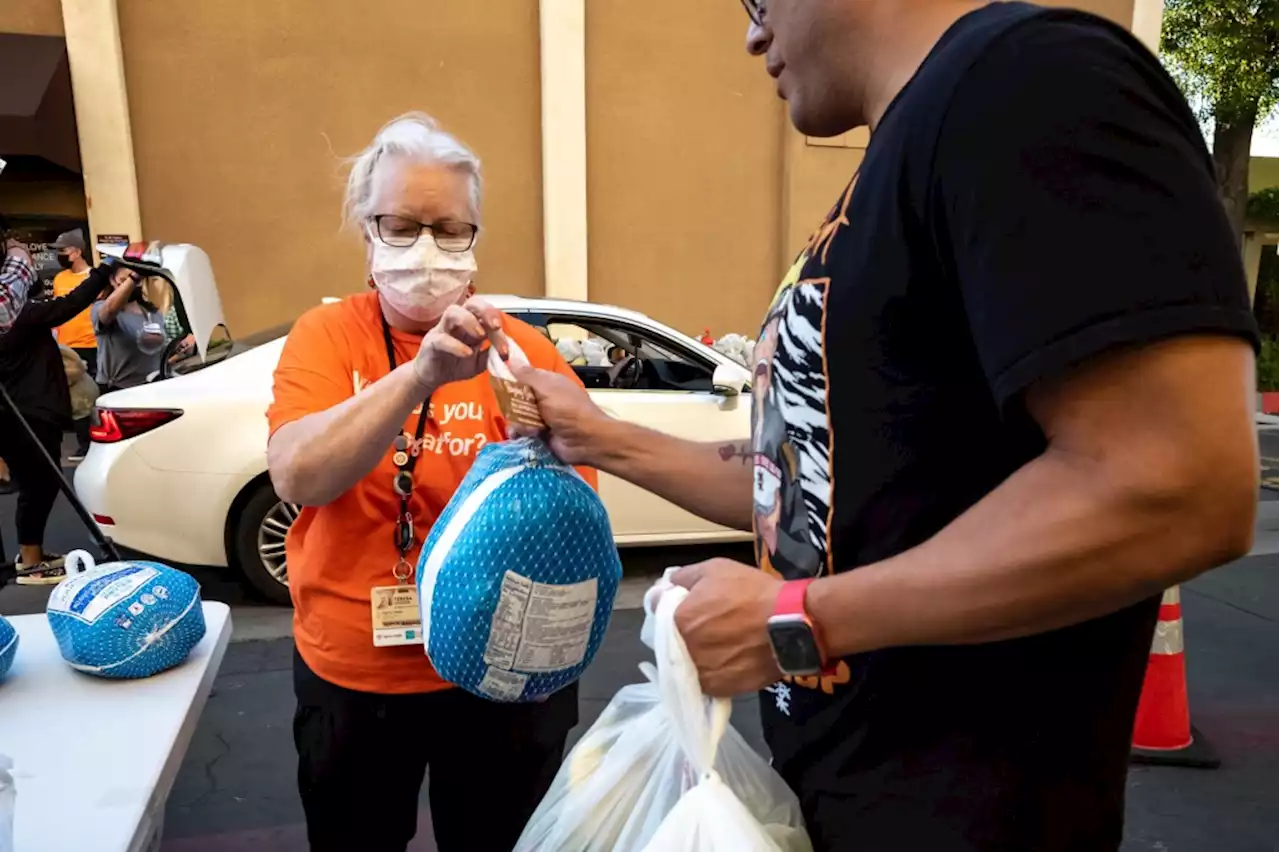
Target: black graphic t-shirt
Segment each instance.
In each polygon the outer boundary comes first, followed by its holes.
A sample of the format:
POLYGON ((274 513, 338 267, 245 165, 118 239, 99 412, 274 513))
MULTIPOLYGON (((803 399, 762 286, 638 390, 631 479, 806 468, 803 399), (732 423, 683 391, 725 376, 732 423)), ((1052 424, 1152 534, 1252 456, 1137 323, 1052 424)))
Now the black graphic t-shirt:
MULTIPOLYGON (((1124 30, 1083 13, 996 2, 954 24, 889 109, 871 140, 863 164, 781 284, 757 341, 753 400, 754 498, 760 567, 790 580, 849 570, 890 557, 927 540, 1045 448, 1045 438, 1022 404, 1024 390, 1104 351, 1197 331, 1257 339, 1238 253, 1217 196, 1205 143, 1185 102, 1156 59, 1124 30)), ((812 832, 822 848, 861 850, 1113 850, 1120 841, 1129 738, 1159 603, 1154 599, 1102 618, 1038 636, 982 645, 888 649, 845 659, 830 677, 784 679, 761 694, 762 713, 776 768, 803 794, 812 832)))

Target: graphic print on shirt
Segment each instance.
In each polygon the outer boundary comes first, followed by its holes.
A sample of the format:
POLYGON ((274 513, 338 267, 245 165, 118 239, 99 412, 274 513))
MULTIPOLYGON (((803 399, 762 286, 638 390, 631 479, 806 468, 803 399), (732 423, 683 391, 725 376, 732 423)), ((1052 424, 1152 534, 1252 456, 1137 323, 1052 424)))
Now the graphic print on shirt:
MULTIPOLYGON (((409 443, 407 450, 414 458, 424 453, 445 454, 456 457, 474 457, 488 441, 485 432, 485 425, 488 421, 489 414, 484 403, 476 401, 459 401, 442 404, 438 419, 434 402, 429 401, 415 407, 410 413, 404 432, 409 443), (429 421, 428 430, 420 440, 414 440, 413 431, 423 404, 427 404, 429 421)), ((367 378, 355 369, 352 374, 353 394, 360 394, 376 380, 367 378)), ((388 452, 394 455, 397 451, 394 446, 389 446, 388 452)))
POLYGON ((826 546, 826 525, 829 497, 829 459, 825 403, 826 384, 821 355, 821 321, 827 281, 823 279, 787 285, 767 317, 756 347, 753 382, 752 443, 754 470, 753 493, 757 562, 763 570, 788 580, 815 577, 822 571, 826 546))
MULTIPOLYGON (((848 225, 847 212, 856 176, 782 281, 764 321, 754 353, 752 400, 753 503, 757 563, 763 571, 790 581, 832 573, 828 531, 832 495, 831 462, 833 448, 827 406, 828 382, 824 351, 825 316, 830 278, 823 275, 831 245, 841 229, 848 225)), ((841 660, 834 675, 787 678, 767 690, 779 712, 790 717, 799 704, 792 685, 832 696, 837 686, 850 681, 849 667, 841 660)))
POLYGON ((763 570, 788 580, 808 578, 831 572, 828 549, 828 521, 831 505, 831 436, 827 404, 828 382, 824 352, 825 312, 830 278, 822 276, 833 240, 848 223, 847 210, 856 180, 856 175, 781 282, 763 324, 754 352, 752 396, 752 446, 754 466, 754 522, 757 562, 763 570))

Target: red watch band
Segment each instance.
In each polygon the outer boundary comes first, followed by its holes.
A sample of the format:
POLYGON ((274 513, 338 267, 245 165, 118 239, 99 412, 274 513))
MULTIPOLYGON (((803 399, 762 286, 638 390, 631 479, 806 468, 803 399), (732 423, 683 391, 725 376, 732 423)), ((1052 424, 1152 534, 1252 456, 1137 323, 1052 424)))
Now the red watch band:
POLYGON ((779 592, 775 604, 774 615, 804 615, 808 621, 808 615, 804 604, 805 596, 808 586, 813 582, 812 578, 784 582, 779 592))
POLYGON ((819 626, 810 617, 805 606, 805 597, 809 586, 817 578, 807 578, 784 582, 775 601, 774 615, 800 615, 808 626, 823 662, 823 675, 835 674, 835 662, 829 659, 819 626))

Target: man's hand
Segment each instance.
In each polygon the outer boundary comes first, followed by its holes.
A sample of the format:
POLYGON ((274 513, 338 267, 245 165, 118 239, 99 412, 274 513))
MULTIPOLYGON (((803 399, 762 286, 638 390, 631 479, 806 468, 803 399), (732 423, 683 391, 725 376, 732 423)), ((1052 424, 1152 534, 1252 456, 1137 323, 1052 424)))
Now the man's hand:
POLYGON ((698 670, 703 691, 709 696, 730 697, 757 690, 777 681, 781 675, 768 638, 767 623, 773 612, 783 582, 753 567, 722 558, 682 567, 670 577, 673 582, 688 589, 690 593, 675 611, 675 621, 698 670))
POLYGON ((571 465, 592 465, 598 463, 593 450, 593 438, 599 435, 602 425, 611 420, 590 398, 584 388, 565 375, 521 365, 512 365, 514 378, 534 390, 541 415, 548 428, 548 444, 558 458, 571 465))

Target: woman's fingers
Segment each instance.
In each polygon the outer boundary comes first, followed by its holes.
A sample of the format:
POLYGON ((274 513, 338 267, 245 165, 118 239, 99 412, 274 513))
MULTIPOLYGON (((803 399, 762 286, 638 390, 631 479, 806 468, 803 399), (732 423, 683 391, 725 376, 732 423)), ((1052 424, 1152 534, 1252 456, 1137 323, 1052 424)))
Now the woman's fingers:
POLYGON ((437 352, 448 354, 458 358, 468 358, 474 354, 474 349, 457 338, 446 334, 432 335, 429 346, 437 352))
POLYGON ((481 297, 473 296, 466 301, 462 307, 474 317, 482 328, 499 355, 505 360, 509 357, 509 344, 503 330, 503 320, 501 312, 481 297))
POLYGON ((454 305, 449 307, 442 316, 440 323, 442 330, 447 334, 470 344, 476 343, 486 338, 486 332, 477 316, 463 307, 454 305))

